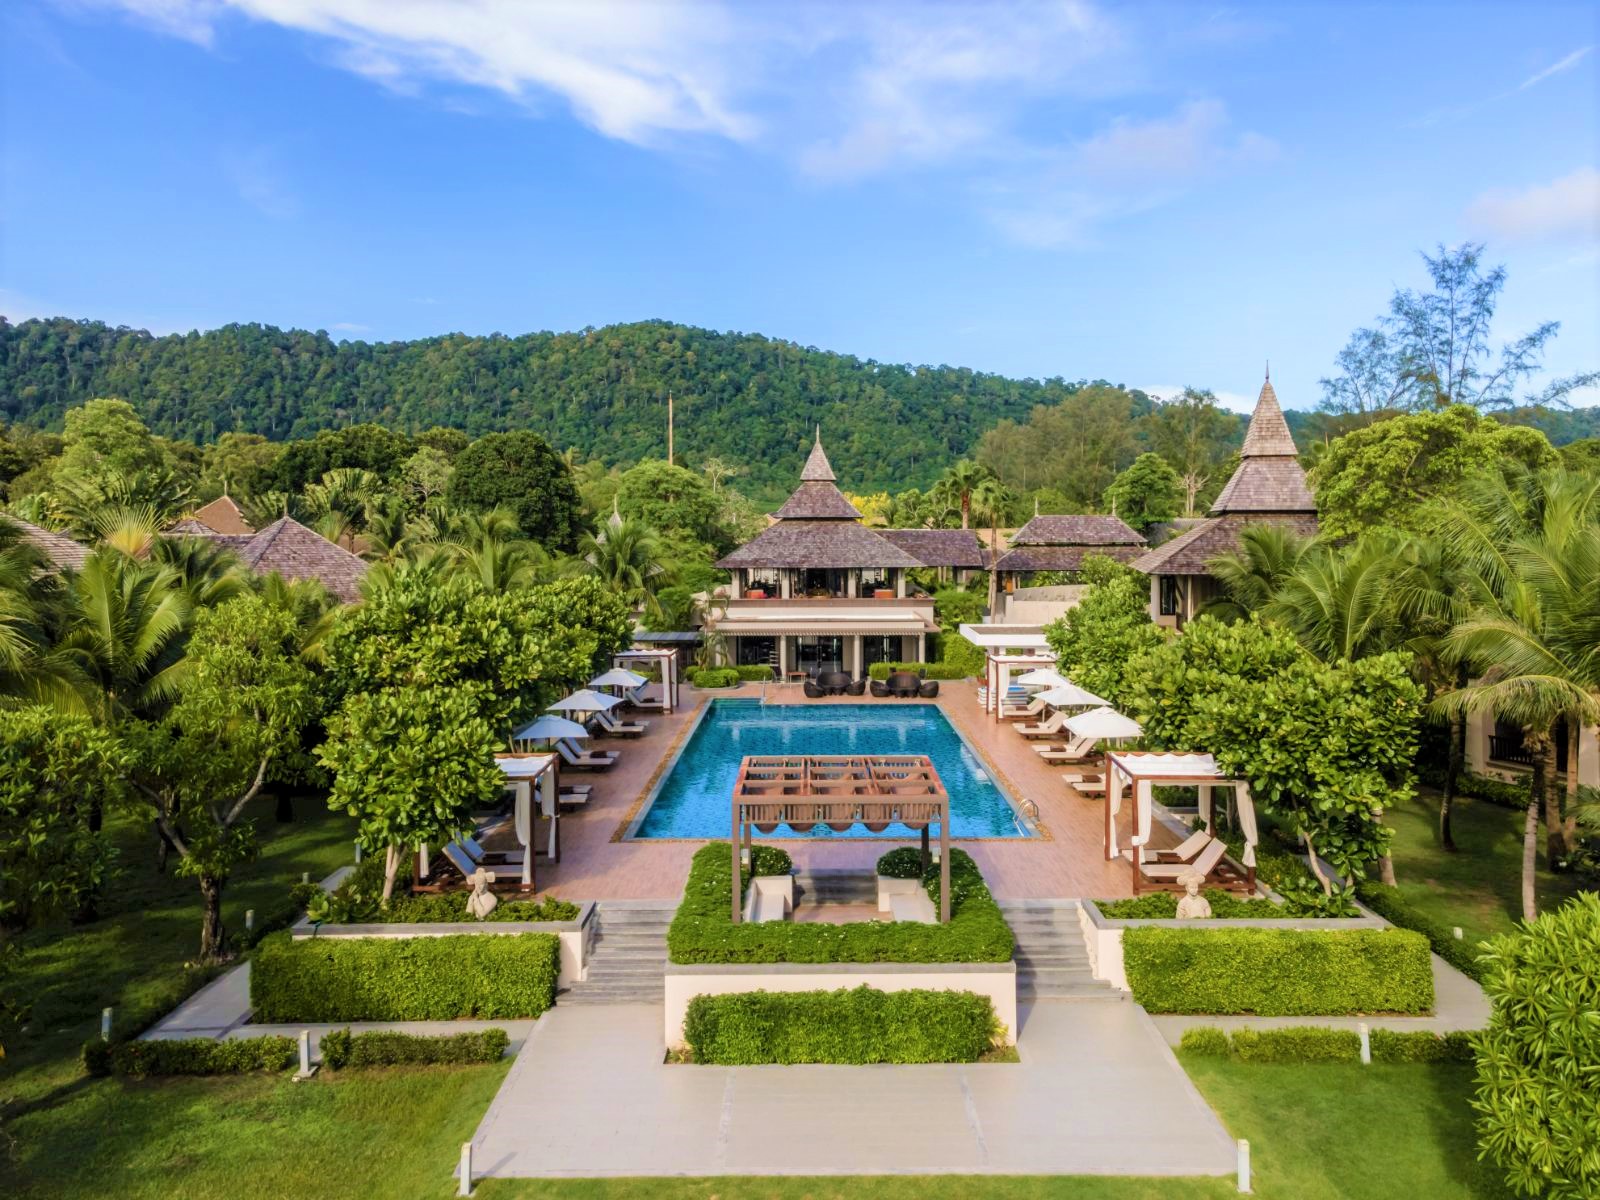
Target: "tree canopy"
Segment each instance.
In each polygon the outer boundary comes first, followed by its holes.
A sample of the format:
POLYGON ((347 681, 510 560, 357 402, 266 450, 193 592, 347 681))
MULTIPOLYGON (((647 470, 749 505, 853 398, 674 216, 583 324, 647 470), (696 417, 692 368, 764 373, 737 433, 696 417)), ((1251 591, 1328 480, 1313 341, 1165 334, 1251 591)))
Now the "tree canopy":
POLYGON ((448 489, 451 500, 479 511, 504 507, 514 514, 523 533, 551 550, 572 550, 581 531, 581 501, 569 468, 543 437, 525 430, 484 436, 460 452, 454 460, 448 489))

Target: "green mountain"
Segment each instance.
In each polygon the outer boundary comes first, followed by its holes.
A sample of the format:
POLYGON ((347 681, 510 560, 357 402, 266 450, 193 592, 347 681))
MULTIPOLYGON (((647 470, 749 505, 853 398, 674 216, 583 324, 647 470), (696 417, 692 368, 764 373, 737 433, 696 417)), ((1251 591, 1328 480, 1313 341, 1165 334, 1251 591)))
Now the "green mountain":
POLYGON ((574 332, 478 337, 457 334, 400 342, 333 341, 327 334, 246 324, 169 337, 68 318, 10 323, 0 317, 0 419, 57 428, 66 409, 98 396, 125 398, 158 435, 206 442, 229 430, 256 432, 278 441, 367 420, 408 432, 448 425, 473 434, 524 427, 609 464, 665 456, 668 394, 674 396, 676 452, 692 466, 711 455, 748 470, 737 486, 758 497, 787 491, 819 423, 836 469, 854 490, 924 488, 1001 418, 1025 418, 1034 405, 1055 403, 1084 385, 1061 380, 1016 380, 959 368, 884 364, 750 334, 718 332, 655 321, 574 332))

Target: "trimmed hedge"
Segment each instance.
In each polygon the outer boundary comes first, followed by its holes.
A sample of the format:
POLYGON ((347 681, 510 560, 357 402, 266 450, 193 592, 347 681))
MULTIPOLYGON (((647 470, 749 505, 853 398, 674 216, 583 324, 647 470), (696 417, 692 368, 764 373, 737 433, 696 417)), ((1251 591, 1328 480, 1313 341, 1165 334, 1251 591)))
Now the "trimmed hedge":
POLYGON ((1469 977, 1482 982, 1485 969, 1479 959, 1483 951, 1482 944, 1476 941, 1455 938, 1453 932, 1410 906, 1403 898, 1398 889, 1380 884, 1368 882, 1358 885, 1356 894, 1361 903, 1396 926, 1415 931, 1427 938, 1434 952, 1469 977))
POLYGON ((1428 942, 1419 934, 1402 930, 1331 930, 1143 927, 1126 929, 1123 936, 1124 965, 1134 999, 1152 1013, 1251 1013, 1264 1016, 1381 1013, 1422 1013, 1431 1010, 1434 997, 1428 942))
MULTIPOLYGON (((1103 916, 1113 919, 1176 919, 1178 898, 1174 893, 1159 892, 1133 898, 1095 902, 1103 916)), ((1213 919, 1288 919, 1294 916, 1286 907, 1265 899, 1243 900, 1221 889, 1206 889, 1204 895, 1211 905, 1213 919)))
MULTIPOLYGON (((387 909, 379 909, 376 914, 364 919, 378 923, 423 923, 476 922, 477 918, 470 916, 467 910, 468 891, 459 891, 445 894, 393 897, 387 909)), ((576 921, 581 911, 579 904, 546 896, 536 901, 503 898, 487 919, 489 923, 507 921, 530 922, 576 921)))
POLYGON ((702 668, 691 672, 690 681, 694 687, 702 689, 716 689, 736 686, 741 680, 737 668, 726 668, 702 668))
POLYGON ((899 847, 880 856, 876 864, 876 873, 881 876, 898 879, 919 879, 923 873, 922 855, 919 847, 899 847))
POLYGON ((750 682, 769 682, 775 680, 775 672, 771 666, 764 664, 745 664, 734 667, 739 681, 750 682))
MULTIPOLYGON (((951 850, 951 920, 948 925, 877 921, 842 924, 773 922, 733 924, 730 917, 731 851, 729 843, 710 843, 695 854, 682 899, 668 933, 669 958, 673 963, 878 962, 1009 962, 1014 946, 1014 936, 970 856, 959 850, 951 850)), ((938 903, 938 876, 935 870, 928 890, 938 903)))
POLYGON ((973 1062, 991 1048, 1002 1032, 989 998, 969 992, 923 989, 887 993, 865 986, 853 989, 788 993, 758 992, 696 996, 688 1004, 684 1036, 697 1063, 727 1065, 822 1063, 843 1064, 973 1062))
POLYGON ((119 1043, 89 1042, 83 1047, 83 1064, 89 1074, 99 1076, 115 1074, 135 1077, 191 1075, 204 1076, 287 1070, 297 1064, 298 1052, 295 1039, 284 1036, 265 1036, 232 1040, 195 1039, 131 1041, 119 1043))
MULTIPOLYGON (((1464 770, 1458 775, 1456 792, 1459 796, 1483 800, 1498 806, 1518 811, 1525 810, 1529 802, 1529 790, 1531 786, 1531 775, 1517 782, 1509 782, 1464 770)), ((1441 766, 1420 768, 1418 775, 1421 782, 1442 790, 1445 773, 1441 766)))
POLYGON ((881 662, 869 665, 868 674, 871 679, 883 681, 895 672, 909 672, 931 680, 955 680, 967 678, 970 673, 963 663, 955 662, 917 662, 885 663, 881 662))
MULTIPOLYGON (((1195 1027, 1185 1030, 1180 1041, 1179 1052, 1194 1057, 1236 1057, 1243 1061, 1266 1063, 1359 1062, 1360 1038, 1356 1031, 1307 1026, 1260 1030, 1244 1029, 1235 1031, 1231 1037, 1223 1030, 1213 1027, 1195 1027)), ((1474 1059, 1473 1034, 1459 1031, 1439 1035, 1429 1031, 1398 1032, 1376 1028, 1369 1033, 1372 1061, 1386 1063, 1466 1062, 1474 1059)))
POLYGON ((421 1036, 392 1031, 372 1031, 353 1036, 349 1029, 328 1032, 321 1040, 322 1062, 331 1069, 396 1066, 492 1063, 501 1059, 509 1045, 509 1035, 502 1029, 433 1036, 421 1036))
POLYGON ((281 933, 264 941, 252 965, 250 985, 255 1019, 263 1023, 309 1021, 445 1020, 459 1018, 517 1019, 537 1017, 552 1005, 560 959, 556 934, 525 933, 504 935, 470 934, 406 938, 313 938, 293 941, 281 933))

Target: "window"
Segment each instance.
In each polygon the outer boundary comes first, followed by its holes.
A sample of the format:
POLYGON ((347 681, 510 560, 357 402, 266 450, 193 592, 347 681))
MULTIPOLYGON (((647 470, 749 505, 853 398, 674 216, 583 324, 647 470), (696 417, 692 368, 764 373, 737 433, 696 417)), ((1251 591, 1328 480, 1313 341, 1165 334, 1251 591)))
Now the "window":
POLYGON ((862 673, 874 663, 885 662, 896 662, 901 660, 901 638, 896 635, 879 636, 875 635, 866 635, 861 638, 862 652, 862 673))
POLYGON ((737 638, 736 663, 741 666, 754 665, 768 665, 776 669, 778 665, 776 639, 772 637, 750 637, 742 636, 737 638))
POLYGON ((1165 616, 1176 616, 1179 611, 1179 594, 1178 577, 1169 575, 1158 576, 1159 596, 1159 614, 1165 616))

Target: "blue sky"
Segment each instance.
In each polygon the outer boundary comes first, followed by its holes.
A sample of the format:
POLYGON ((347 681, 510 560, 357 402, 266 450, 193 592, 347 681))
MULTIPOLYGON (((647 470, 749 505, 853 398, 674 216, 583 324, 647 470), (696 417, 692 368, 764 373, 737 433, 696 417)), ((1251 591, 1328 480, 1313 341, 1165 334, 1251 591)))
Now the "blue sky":
POLYGON ((1600 12, 1593 4, 1002 5, 537 4, 516 0, 12 0, 0 14, 3 113, 0 313, 94 317, 166 332, 251 320, 365 338, 564 329, 653 317, 761 333, 887 361, 946 363, 1013 374, 1102 378, 1160 390, 1193 383, 1240 402, 1253 397, 1266 358, 1285 404, 1308 409, 1349 331, 1379 314, 1393 287, 1422 284, 1419 249, 1473 238, 1511 271, 1497 333, 1508 338, 1547 318, 1564 325, 1548 361, 1553 376, 1600 366, 1600 12))

